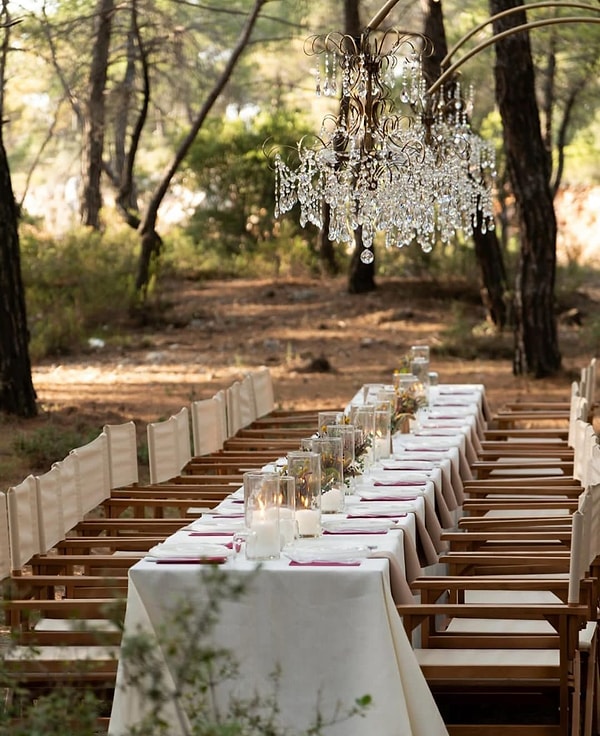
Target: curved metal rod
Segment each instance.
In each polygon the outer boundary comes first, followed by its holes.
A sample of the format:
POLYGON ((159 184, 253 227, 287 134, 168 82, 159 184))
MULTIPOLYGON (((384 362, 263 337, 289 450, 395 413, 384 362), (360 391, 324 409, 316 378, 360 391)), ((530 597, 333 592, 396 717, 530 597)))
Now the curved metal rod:
POLYGON ((600 7, 584 3, 566 2, 557 2, 557 0, 544 0, 544 1, 527 4, 507 9, 489 17, 484 21, 474 27, 462 37, 459 40, 447 53, 440 63, 442 69, 449 63, 452 57, 458 50, 462 46, 470 39, 486 26, 494 21, 518 12, 526 12, 531 9, 548 8, 559 8, 563 7, 568 8, 587 10, 594 12, 600 12, 600 7))
POLYGON ((388 0, 385 4, 376 14, 366 26, 366 30, 375 30, 381 23, 386 17, 393 8, 400 0, 388 0))
POLYGON ((518 32, 551 25, 577 23, 585 22, 595 24, 600 24, 600 18, 595 18, 587 16, 566 16, 559 18, 554 18, 530 22, 516 26, 494 35, 485 41, 480 43, 444 71, 429 88, 425 94, 429 96, 436 92, 464 63, 481 51, 497 42, 497 41, 509 36, 514 35, 518 32))

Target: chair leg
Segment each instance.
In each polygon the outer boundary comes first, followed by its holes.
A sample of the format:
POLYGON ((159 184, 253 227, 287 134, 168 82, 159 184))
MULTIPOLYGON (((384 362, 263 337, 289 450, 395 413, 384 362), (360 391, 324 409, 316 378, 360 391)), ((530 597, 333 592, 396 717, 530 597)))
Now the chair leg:
POLYGON ((586 680, 585 686, 584 713, 583 736, 593 736, 594 707, 598 696, 597 685, 598 672, 597 651, 597 631, 592 638, 589 651, 587 657, 586 680))

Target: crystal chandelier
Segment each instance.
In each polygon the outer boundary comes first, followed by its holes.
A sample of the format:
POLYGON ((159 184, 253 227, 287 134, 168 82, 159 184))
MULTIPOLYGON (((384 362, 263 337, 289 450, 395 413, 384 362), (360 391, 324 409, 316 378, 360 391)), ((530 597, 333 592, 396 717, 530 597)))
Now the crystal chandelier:
POLYGON ((374 234, 384 231, 386 244, 401 247, 415 242, 428 252, 437 239, 447 243, 459 230, 469 234, 479 220, 483 229, 493 227, 491 186, 495 170, 495 150, 472 131, 469 122, 471 92, 465 100, 460 84, 452 80, 429 95, 422 71, 422 56, 431 52, 431 43, 422 34, 393 30, 380 32, 369 27, 359 38, 334 33, 309 39, 304 51, 317 58, 316 95, 340 97, 340 114, 325 116, 319 135, 299 141, 293 165, 278 152, 274 161, 276 180, 276 217, 299 205, 301 226, 309 222, 322 229, 324 222, 323 202, 330 206, 328 238, 343 242, 353 242, 356 229, 361 231, 363 250, 360 257, 364 263, 372 263, 374 234))

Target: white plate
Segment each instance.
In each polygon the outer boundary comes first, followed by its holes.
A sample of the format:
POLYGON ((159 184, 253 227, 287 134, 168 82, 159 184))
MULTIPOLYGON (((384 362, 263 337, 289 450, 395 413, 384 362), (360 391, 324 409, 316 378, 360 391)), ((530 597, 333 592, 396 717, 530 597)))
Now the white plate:
POLYGON ((193 521, 187 528, 196 531, 215 531, 219 530, 223 532, 223 534, 232 533, 244 529, 245 525, 245 520, 242 518, 238 519, 222 518, 217 516, 212 518, 202 517, 193 521))
POLYGON ((299 543, 293 545, 289 545, 284 548, 283 554, 294 562, 304 563, 317 562, 333 562, 350 563, 357 562, 369 556, 370 552, 368 546, 334 544, 332 539, 332 544, 318 543, 309 543, 305 544, 299 543))
POLYGON ((151 548, 147 553, 147 557, 155 559, 181 559, 224 558, 231 556, 233 551, 223 545, 206 543, 200 543, 195 541, 182 543, 170 542, 161 543, 151 548))

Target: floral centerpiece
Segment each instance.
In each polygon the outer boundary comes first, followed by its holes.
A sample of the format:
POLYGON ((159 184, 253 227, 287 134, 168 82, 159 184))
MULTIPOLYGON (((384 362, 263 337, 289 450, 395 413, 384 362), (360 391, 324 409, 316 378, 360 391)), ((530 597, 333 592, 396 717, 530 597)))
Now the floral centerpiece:
POLYGON ((416 383, 414 387, 409 387, 396 390, 396 395, 395 406, 391 415, 391 430, 392 434, 399 431, 404 432, 408 432, 409 423, 410 419, 414 419, 419 409, 426 405, 427 401, 425 394, 417 390, 417 387, 422 387, 422 384, 416 383))

